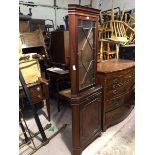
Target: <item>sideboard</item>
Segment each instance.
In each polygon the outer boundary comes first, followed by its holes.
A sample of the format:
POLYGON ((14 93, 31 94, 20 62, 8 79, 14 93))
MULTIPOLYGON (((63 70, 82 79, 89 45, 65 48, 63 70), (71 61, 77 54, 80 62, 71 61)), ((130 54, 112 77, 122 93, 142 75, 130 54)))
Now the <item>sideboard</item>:
POLYGON ((135 62, 131 60, 116 59, 113 59, 109 60, 98 63, 97 68, 97 83, 101 85, 102 85, 103 89, 102 114, 102 130, 104 131, 109 127, 121 121, 130 113, 133 108, 134 96, 135 75, 135 62))

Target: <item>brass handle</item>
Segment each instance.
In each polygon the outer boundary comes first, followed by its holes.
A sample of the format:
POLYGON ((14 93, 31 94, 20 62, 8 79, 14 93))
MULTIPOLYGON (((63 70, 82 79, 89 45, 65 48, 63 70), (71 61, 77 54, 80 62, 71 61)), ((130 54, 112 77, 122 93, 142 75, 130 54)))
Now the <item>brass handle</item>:
POLYGON ((113 94, 117 94, 117 90, 113 90, 113 92, 112 90, 113 94))
POLYGON ((119 86, 123 86, 123 83, 120 83, 119 86))
POLYGON ((117 105, 119 103, 117 102, 113 102, 114 105, 117 105))
POLYGON ((114 88, 120 87, 124 84, 122 83, 117 83, 119 84, 114 84, 113 87, 114 88))
POLYGON ((113 83, 116 84, 118 83, 118 78, 117 78, 113 80, 113 83))
POLYGON ((113 85, 113 89, 114 88, 118 87, 117 83, 116 85, 113 85))

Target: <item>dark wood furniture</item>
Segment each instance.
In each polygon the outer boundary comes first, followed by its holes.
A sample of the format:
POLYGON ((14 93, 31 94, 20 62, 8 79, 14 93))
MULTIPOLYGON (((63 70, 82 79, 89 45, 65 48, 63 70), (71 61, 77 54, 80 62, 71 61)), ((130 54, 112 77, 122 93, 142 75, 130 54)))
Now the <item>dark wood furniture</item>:
POLYGON ((71 88, 59 91, 59 96, 60 98, 65 100, 69 102, 70 104, 71 100, 71 89, 69 89, 71 88))
POLYGON ((49 55, 53 62, 64 64, 70 65, 69 64, 69 31, 65 31, 59 30, 57 31, 55 31, 51 32, 50 45, 49 55))
POLYGON ((97 64, 97 83, 102 85, 104 89, 103 90, 102 114, 102 128, 104 132, 108 127, 117 123, 121 121, 129 114, 133 107, 134 98, 134 94, 135 74, 135 62, 131 60, 125 60, 117 59, 119 60, 113 59, 115 60, 108 60, 97 64))
POLYGON ((101 109, 102 91, 102 87, 96 85, 96 78, 97 56, 97 42, 98 22, 99 10, 91 8, 78 5, 68 5, 69 21, 69 35, 70 41, 69 39, 70 51, 70 63, 71 85, 71 95, 72 117, 72 136, 73 150, 72 155, 80 155, 83 150, 98 136, 101 134, 101 109))
POLYGON ((69 70, 65 70, 58 68, 54 67, 50 67, 52 68, 48 68, 47 71, 46 69, 48 77, 50 81, 50 89, 52 93, 52 96, 53 94, 55 98, 56 97, 58 111, 60 111, 60 106, 59 97, 58 93, 63 89, 65 89, 65 87, 67 84, 67 82, 69 86, 67 87, 70 87, 70 79, 69 70))
MULTIPOLYGON (((47 109, 48 119, 50 122, 50 106, 49 97, 48 82, 47 80, 40 78, 41 79, 37 82, 32 84, 27 84, 27 88, 29 89, 31 97, 32 97, 32 102, 33 104, 37 104, 44 101, 42 100, 45 100, 46 105, 47 109)), ((19 88, 19 93, 21 97, 25 103, 27 102, 25 94, 22 87, 19 88)))

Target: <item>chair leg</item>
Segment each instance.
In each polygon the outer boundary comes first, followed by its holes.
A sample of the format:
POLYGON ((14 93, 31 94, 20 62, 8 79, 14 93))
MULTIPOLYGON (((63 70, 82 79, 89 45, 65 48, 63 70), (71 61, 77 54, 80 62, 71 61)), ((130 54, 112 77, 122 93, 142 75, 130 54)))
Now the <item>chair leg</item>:
POLYGON ((59 98, 57 98, 57 107, 59 113, 60 111, 60 102, 61 102, 59 98))
POLYGON ((48 121, 50 121, 50 104, 49 99, 47 99, 45 100, 46 104, 47 111, 48 117, 48 121))

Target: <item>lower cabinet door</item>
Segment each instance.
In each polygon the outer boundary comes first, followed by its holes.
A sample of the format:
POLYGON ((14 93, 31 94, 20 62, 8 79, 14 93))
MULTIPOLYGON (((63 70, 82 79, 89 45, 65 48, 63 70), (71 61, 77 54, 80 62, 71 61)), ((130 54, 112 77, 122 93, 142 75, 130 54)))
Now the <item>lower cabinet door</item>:
POLYGON ((73 150, 72 155, 80 155, 83 150, 100 135, 101 135, 101 113, 102 93, 102 89, 99 85, 99 87, 95 88, 92 90, 90 90, 80 96, 74 98, 73 97, 71 102, 72 104, 72 136, 73 150))
POLYGON ((91 142, 91 137, 92 137, 100 130, 101 126, 101 116, 100 118, 101 112, 100 113, 101 109, 101 99, 97 98, 95 98, 95 99, 87 103, 84 103, 83 109, 80 110, 80 139, 81 145, 85 145, 87 143, 91 142))

